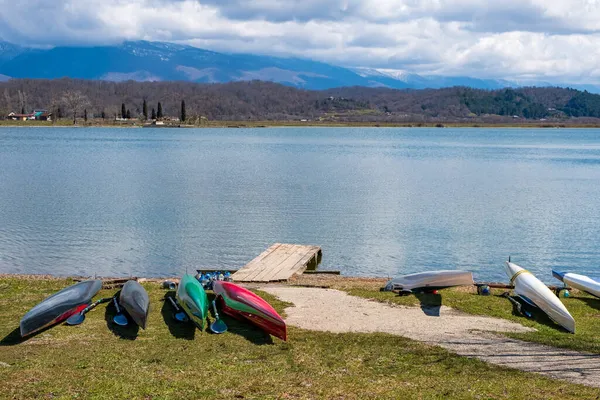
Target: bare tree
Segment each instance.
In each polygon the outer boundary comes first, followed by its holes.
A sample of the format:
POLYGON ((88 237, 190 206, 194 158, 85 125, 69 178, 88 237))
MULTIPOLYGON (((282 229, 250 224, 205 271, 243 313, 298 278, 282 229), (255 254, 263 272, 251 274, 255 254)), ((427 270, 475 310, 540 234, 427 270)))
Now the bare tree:
POLYGON ((90 106, 89 98, 78 91, 66 91, 62 98, 62 102, 68 111, 72 112, 73 118, 73 124, 76 124, 77 115, 81 113, 83 109, 90 106))

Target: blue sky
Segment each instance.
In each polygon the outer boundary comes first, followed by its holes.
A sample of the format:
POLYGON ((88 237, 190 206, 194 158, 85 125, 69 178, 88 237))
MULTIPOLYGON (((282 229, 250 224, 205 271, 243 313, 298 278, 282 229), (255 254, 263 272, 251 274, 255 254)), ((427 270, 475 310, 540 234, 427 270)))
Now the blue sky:
POLYGON ((466 75, 485 78, 533 79, 578 83, 600 83, 600 2, 593 0, 491 0, 487 1, 473 0, 287 0, 208 0, 204 1, 182 0, 21 0, 17 2, 0 0, 0 38, 14 43, 37 46, 108 44, 140 39, 178 42, 218 51, 300 56, 341 65, 405 70, 422 74, 466 75))

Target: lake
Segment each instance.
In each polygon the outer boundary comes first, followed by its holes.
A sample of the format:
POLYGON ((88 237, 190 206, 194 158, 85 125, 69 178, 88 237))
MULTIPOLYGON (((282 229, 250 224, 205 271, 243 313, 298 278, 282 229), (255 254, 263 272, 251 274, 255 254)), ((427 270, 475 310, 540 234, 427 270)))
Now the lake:
POLYGON ((595 276, 600 276, 600 129, 307 128, 227 129, 136 129, 0 128, 0 133, 0 273, 48 273, 60 275, 147 276, 177 275, 197 267, 239 268, 275 242, 322 245, 323 252, 322 269, 340 269, 344 275, 391 276, 431 269, 466 269, 474 271, 477 280, 507 280, 502 265, 508 257, 550 283, 552 267, 595 276))

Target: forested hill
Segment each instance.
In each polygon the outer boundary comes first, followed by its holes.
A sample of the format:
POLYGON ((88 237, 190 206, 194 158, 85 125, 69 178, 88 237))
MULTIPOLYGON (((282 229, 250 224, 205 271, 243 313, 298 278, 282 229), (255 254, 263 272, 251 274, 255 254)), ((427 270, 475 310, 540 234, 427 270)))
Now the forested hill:
POLYGON ((250 120, 335 119, 343 121, 360 121, 457 120, 494 118, 563 119, 574 117, 589 117, 600 118, 600 95, 563 88, 528 88, 495 90, 491 91, 457 87, 441 89, 412 90, 354 87, 315 91, 302 90, 273 83, 257 81, 220 84, 202 84, 183 82, 113 82, 62 79, 58 80, 12 80, 0 83, 0 117, 5 117, 8 113, 44 109, 67 118, 74 104, 65 101, 65 94, 80 93, 81 104, 90 116, 112 118, 121 114, 122 104, 129 110, 132 118, 142 117, 144 99, 149 109, 157 107, 160 101, 165 116, 179 117, 181 101, 185 100, 188 118, 205 117, 212 120, 250 120))

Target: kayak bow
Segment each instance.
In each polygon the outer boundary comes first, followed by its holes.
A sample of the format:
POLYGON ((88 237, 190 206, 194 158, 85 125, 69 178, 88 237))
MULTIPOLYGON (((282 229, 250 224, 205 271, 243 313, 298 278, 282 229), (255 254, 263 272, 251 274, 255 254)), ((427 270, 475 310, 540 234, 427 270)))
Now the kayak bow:
POLYGON ((80 312, 87 307, 91 300, 102 287, 102 282, 99 280, 87 280, 75 284, 66 288, 50 296, 35 306, 23 316, 20 322, 20 332, 22 337, 31 335, 43 329, 59 323, 65 320, 74 314, 80 312))
POLYGON ((474 284, 472 273, 467 271, 447 270, 439 270, 437 271, 430 271, 401 276, 392 280, 388 281, 384 289, 385 291, 400 290, 408 292, 411 291, 415 292, 420 291, 432 291, 457 286, 470 285, 474 284))
POLYGON ((242 287, 230 282, 224 281, 213 281, 213 291, 219 298, 220 304, 223 312, 228 315, 234 318, 247 321, 259 327, 268 333, 285 341, 287 340, 287 331, 285 322, 270 304, 260 297, 252 292, 242 287))
POLYGON ((149 308, 149 298, 147 293, 140 283, 134 280, 129 280, 124 284, 119 297, 119 303, 127 312, 135 322, 138 325, 144 330, 146 327, 149 308))
POLYGON ((562 272, 552 271, 553 276, 563 282, 567 285, 577 289, 588 293, 592 295, 600 298, 600 283, 586 276, 572 273, 566 273, 562 272))
POLYGON ((205 290, 194 276, 187 274, 181 278, 176 294, 176 298, 178 303, 188 316, 201 330, 205 330, 206 320, 208 313, 208 299, 205 290))
POLYGON ((530 272, 515 264, 510 262, 505 263, 506 272, 515 288, 515 293, 528 303, 536 306, 546 313, 552 320, 563 327, 570 332, 575 333, 575 321, 559 298, 543 283, 530 272))

